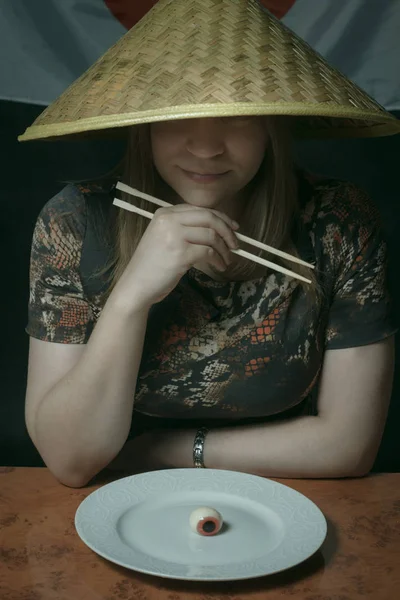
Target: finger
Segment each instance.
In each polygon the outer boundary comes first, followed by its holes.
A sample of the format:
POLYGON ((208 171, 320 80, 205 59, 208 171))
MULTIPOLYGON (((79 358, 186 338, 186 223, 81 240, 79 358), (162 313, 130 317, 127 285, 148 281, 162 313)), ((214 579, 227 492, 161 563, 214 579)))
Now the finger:
POLYGON ((158 235, 165 240, 169 239, 169 245, 177 249, 182 248, 182 242, 186 248, 185 253, 187 259, 188 255, 187 250, 192 246, 196 245, 200 248, 203 248, 201 258, 203 260, 207 260, 208 254, 204 252, 204 248, 209 248, 212 261, 210 264, 214 264, 218 270, 225 270, 231 264, 232 260, 231 252, 224 239, 216 230, 211 227, 204 227, 198 226, 193 223, 194 219, 200 222, 218 222, 223 231, 230 230, 228 226, 208 211, 199 212, 195 214, 187 215, 182 219, 182 214, 178 215, 174 214, 169 208, 162 208, 156 212, 156 215, 147 231, 149 233, 152 227, 159 227, 158 235), (188 220, 189 225, 185 226, 182 222, 182 220, 188 220))
POLYGON ((224 213, 215 209, 210 209, 210 211, 224 220, 228 219, 227 224, 234 230, 236 230, 240 228, 239 223, 238 223, 224 213))
POLYGON ((232 263, 232 255, 223 238, 212 228, 192 227, 184 227, 184 237, 185 241, 194 244, 208 246, 214 249, 224 261, 226 268, 232 263))
POLYGON ((172 207, 175 212, 183 212, 198 211, 209 212, 213 214, 221 219, 226 222, 226 223, 231 229, 235 230, 239 228, 239 224, 224 213, 215 209, 206 209, 202 207, 198 207, 184 203, 183 204, 179 204, 172 207))
POLYGON ((227 269, 226 265, 221 255, 211 247, 205 245, 189 244, 188 249, 188 258, 191 265, 195 265, 195 264, 203 261, 207 263, 218 271, 223 272, 227 269))
POLYGON ((175 214, 181 224, 187 227, 202 227, 214 229, 224 240, 227 246, 232 250, 238 248, 238 241, 231 227, 227 224, 226 220, 219 217, 209 210, 200 209, 196 211, 192 210, 181 211, 175 214))

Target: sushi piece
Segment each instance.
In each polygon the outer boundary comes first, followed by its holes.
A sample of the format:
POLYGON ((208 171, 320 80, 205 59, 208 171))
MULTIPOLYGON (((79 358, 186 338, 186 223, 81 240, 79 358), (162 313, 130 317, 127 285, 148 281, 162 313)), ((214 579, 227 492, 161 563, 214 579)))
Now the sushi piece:
POLYGON ((199 535, 208 536, 216 535, 221 529, 223 523, 223 519, 220 513, 216 510, 210 507, 203 507, 196 508, 190 515, 190 525, 192 530, 199 535))

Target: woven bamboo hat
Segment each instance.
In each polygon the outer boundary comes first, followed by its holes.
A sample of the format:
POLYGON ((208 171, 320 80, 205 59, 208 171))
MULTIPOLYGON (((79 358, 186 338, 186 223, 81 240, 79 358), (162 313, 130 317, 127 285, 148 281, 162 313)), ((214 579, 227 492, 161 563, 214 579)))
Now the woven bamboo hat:
POLYGON ((197 117, 252 115, 290 115, 295 117, 295 134, 311 137, 353 137, 386 135, 399 132, 399 122, 357 86, 331 66, 307 44, 259 5, 258 0, 160 0, 146 16, 110 49, 41 114, 19 139, 23 140, 54 139, 70 135, 82 137, 97 131, 115 133, 116 129, 142 123, 197 117))

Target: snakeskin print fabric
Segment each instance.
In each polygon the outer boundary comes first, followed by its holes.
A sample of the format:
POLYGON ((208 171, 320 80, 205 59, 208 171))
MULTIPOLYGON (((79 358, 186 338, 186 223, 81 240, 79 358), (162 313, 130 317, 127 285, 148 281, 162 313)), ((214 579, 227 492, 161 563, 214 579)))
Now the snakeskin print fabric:
MULTIPOLYGON (((301 403, 315 387, 326 350, 369 344, 390 336, 395 332, 386 281, 386 246, 381 233, 378 213, 364 193, 354 186, 337 181, 307 179, 308 193, 302 205, 299 252, 307 261, 312 257, 316 265, 316 273, 324 293, 321 305, 312 306, 296 280, 272 271, 261 278, 243 282, 220 283, 195 269, 190 270, 171 294, 151 309, 136 394, 134 410, 145 415, 183 419, 261 418, 282 413, 301 403)), ((86 200, 92 189, 69 185, 44 207, 37 221, 32 246, 28 334, 44 341, 71 344, 86 344, 102 310, 101 293, 87 295, 80 266, 87 225, 86 200)))

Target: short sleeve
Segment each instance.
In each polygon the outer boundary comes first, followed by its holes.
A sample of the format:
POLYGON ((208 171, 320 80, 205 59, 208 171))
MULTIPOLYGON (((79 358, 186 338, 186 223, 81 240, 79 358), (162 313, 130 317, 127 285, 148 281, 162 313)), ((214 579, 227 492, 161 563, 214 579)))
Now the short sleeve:
POLYGON ((336 220, 331 224, 330 239, 335 238, 338 245, 337 252, 333 252, 335 245, 331 246, 332 255, 331 260, 335 275, 326 334, 326 349, 335 349, 362 346, 380 341, 394 334, 396 330, 393 316, 392 303, 388 288, 387 275, 387 246, 382 232, 379 213, 366 194, 353 185, 341 186, 334 210, 336 220))
POLYGON ((44 341, 71 344, 79 344, 86 343, 93 327, 90 305, 84 293, 79 270, 86 223, 84 195, 74 186, 69 185, 45 205, 38 217, 34 231, 31 251, 30 274, 30 294, 28 310, 28 323, 26 330, 30 336, 44 341))

